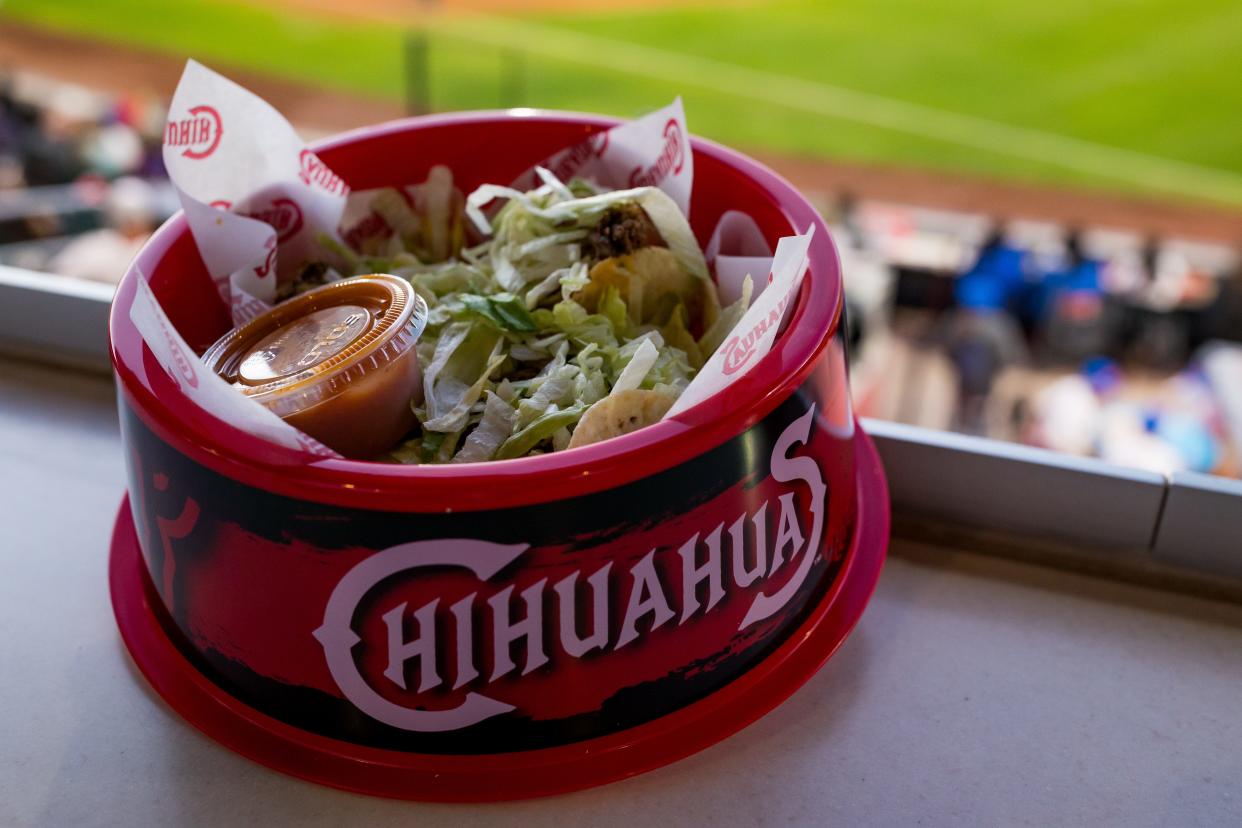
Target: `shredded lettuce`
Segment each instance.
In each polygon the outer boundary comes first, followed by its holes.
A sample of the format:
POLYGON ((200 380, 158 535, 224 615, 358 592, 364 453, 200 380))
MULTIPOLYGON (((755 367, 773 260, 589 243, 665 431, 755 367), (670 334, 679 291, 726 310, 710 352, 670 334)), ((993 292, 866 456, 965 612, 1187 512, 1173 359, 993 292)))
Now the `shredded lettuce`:
POLYGON ((465 294, 459 297, 463 306, 472 312, 486 319, 501 331, 532 332, 537 330, 535 323, 523 301, 509 293, 502 293, 490 297, 471 294, 465 294))
POLYGON ((577 403, 567 408, 553 411, 541 415, 506 441, 495 454, 496 459, 507 459, 521 456, 527 453, 545 439, 551 438, 553 434, 576 423, 588 407, 586 403, 577 403))
POLYGON ((518 427, 524 428, 554 407, 567 402, 574 385, 573 381, 580 369, 576 367, 562 364, 549 374, 540 378, 537 387, 528 399, 521 400, 518 405, 518 427))
POLYGON ((345 244, 328 233, 317 233, 316 239, 329 258, 329 263, 338 265, 338 269, 353 274, 366 272, 362 258, 345 244))
POLYGON ((476 462, 490 460, 503 443, 509 438, 518 419, 517 413, 509 403, 496 393, 488 392, 487 398, 481 420, 478 425, 470 434, 462 447, 452 459, 453 463, 468 462, 476 462))
POLYGON ((627 390, 638 388, 649 371, 658 359, 659 351, 650 338, 643 338, 641 343, 620 374, 613 386, 610 393, 614 394, 627 390))
POLYGON ((555 305, 550 312, 544 313, 542 309, 535 312, 536 320, 542 320, 545 326, 554 328, 582 347, 592 344, 602 347, 615 347, 617 343, 616 333, 612 323, 608 317, 598 314, 590 314, 579 304, 572 300, 563 300, 555 305))
POLYGON ((478 400, 491 374, 507 357, 502 351, 503 338, 488 326, 475 323, 452 323, 439 339, 432 361, 424 372, 424 394, 428 417, 422 424, 424 431, 456 432, 465 426, 470 407, 478 400))
POLYGON ((684 215, 669 196, 651 186, 612 191, 578 178, 565 184, 547 170, 536 170, 539 186, 526 192, 488 184, 463 197, 446 168, 436 167, 423 185, 376 191, 360 206, 373 220, 344 235, 355 249, 325 235, 319 274, 392 273, 408 280, 429 307, 428 323, 416 347, 423 370, 423 396, 414 408, 420 427, 387 457, 402 463, 482 462, 566 449, 571 443, 577 423, 591 405, 626 391, 641 389, 676 397, 748 308, 752 285, 747 281, 740 301, 721 311, 702 253, 684 215), (611 210, 634 222, 629 204, 639 207, 660 238, 634 233, 638 245, 610 258, 601 223, 611 210))

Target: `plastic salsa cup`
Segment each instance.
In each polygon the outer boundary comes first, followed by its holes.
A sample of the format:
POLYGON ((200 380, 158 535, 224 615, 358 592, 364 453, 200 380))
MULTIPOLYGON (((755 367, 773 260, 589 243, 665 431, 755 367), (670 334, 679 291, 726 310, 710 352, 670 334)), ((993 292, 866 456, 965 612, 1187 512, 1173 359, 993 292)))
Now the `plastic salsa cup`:
MULTIPOLYGON (((856 623, 879 575, 889 532, 888 496, 874 449, 852 415, 841 324, 842 280, 828 228, 805 198, 767 168, 719 145, 695 137, 691 224, 702 244, 726 209, 745 210, 770 242, 815 225, 807 273, 788 326, 769 353, 726 390, 670 419, 613 440, 547 455, 477 464, 414 466, 314 458, 251 436, 195 407, 148 352, 128 316, 140 269, 178 331, 201 353, 230 329, 228 313, 207 277, 183 217, 175 215, 145 246, 116 294, 110 332, 129 482, 112 543, 111 584, 119 628, 137 664, 168 703, 207 734, 261 763, 326 784, 382 795, 435 800, 490 800, 545 795, 622 778, 687 755, 730 734, 778 704, 819 669, 856 623)), ((433 163, 448 164, 462 189, 511 178, 548 155, 616 122, 595 116, 522 111, 460 114, 398 121, 327 140, 316 151, 354 189, 421 182, 433 163)))
POLYGON ((288 300, 225 335, 203 354, 205 364, 244 394, 345 457, 368 459, 390 450, 415 424, 411 401, 421 401, 421 370, 414 346, 427 321, 427 307, 407 281, 391 275, 373 273, 326 285, 288 300))

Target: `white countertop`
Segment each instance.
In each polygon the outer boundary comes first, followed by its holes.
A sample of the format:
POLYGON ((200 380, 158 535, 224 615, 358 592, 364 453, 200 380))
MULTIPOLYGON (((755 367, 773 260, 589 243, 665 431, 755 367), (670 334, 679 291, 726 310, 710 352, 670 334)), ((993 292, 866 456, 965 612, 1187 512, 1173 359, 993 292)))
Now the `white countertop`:
POLYGON ((621 783, 557 798, 487 806, 426 805, 356 796, 288 778, 235 755, 186 724, 153 694, 130 661, 113 622, 106 581, 107 543, 124 484, 112 388, 105 380, 0 359, 0 825, 344 825, 348 824, 569 825, 960 825, 1034 824, 1201 825, 1242 824, 1242 608, 980 556, 898 543, 860 626, 823 670, 784 705, 744 731, 685 761, 621 783))

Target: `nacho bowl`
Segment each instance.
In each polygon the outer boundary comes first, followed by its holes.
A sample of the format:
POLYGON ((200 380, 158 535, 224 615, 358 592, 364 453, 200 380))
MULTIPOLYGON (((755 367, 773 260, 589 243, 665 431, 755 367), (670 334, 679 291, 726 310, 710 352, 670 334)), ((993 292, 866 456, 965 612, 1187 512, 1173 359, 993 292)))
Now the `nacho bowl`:
MULTIPOLYGON (((841 321, 843 284, 829 231, 807 200, 769 169, 731 150, 698 138, 691 142, 696 174, 690 220, 701 245, 726 209, 749 212, 770 243, 813 226, 808 271, 787 326, 772 350, 725 390, 667 421, 590 446, 521 459, 443 466, 408 466, 311 457, 253 436, 199 409, 157 363, 128 316, 140 270, 180 334, 200 353, 230 328, 229 314, 209 280, 182 215, 154 234, 117 290, 110 327, 129 486, 113 539, 111 578, 117 621, 137 664, 169 704, 208 734, 267 765, 324 783, 380 795, 443 800, 504 799, 550 794, 628 776, 692 753, 740 728, 779 703, 823 664, 855 624, 879 574, 888 535, 887 493, 874 451, 851 413, 841 321)), ((318 155, 354 189, 418 183, 434 163, 450 165, 462 190, 512 177, 549 154, 616 123, 602 117, 521 111, 416 118, 349 133, 318 145, 318 155)))

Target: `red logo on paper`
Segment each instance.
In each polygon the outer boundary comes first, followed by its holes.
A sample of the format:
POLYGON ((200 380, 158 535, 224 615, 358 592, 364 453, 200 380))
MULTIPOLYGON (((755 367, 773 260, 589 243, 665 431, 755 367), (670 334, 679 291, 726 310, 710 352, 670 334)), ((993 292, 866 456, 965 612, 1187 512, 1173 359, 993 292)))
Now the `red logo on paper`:
POLYGON ((177 375, 173 378, 182 380, 192 388, 198 388, 198 379, 191 360, 185 353, 176 335, 168 328, 166 319, 158 315, 156 317, 165 340, 177 375))
MULTIPOLYGON (((290 198, 276 198, 265 208, 239 213, 241 215, 267 223, 276 230, 278 243, 283 243, 292 238, 303 227, 303 214, 299 205, 290 198)), ((232 207, 232 201, 220 199, 210 202, 210 207, 229 211, 232 207)))
MULTIPOLYGON (((775 330, 779 325, 791 297, 787 295, 781 299, 773 309, 764 317, 759 318, 746 332, 732 337, 724 345, 724 360, 721 370, 726 375, 731 375, 741 370, 748 362, 757 349, 757 344, 769 329, 775 330)), ((775 278, 769 273, 768 284, 772 284, 775 278)))
POLYGON ((748 335, 745 340, 738 336, 733 337, 725 343, 724 360, 722 370, 724 374, 731 375, 740 370, 749 360, 755 350, 755 339, 753 335, 748 335))
POLYGON ((552 165, 551 172, 562 181, 568 181, 593 158, 601 158, 606 151, 609 143, 609 131, 602 131, 593 134, 588 138, 565 151, 564 155, 552 165))
POLYGON ((202 105, 189 108, 189 117, 167 121, 165 133, 165 146, 184 147, 180 155, 195 160, 199 160, 209 157, 219 146, 223 132, 221 116, 215 108, 207 105, 202 105))
POLYGON ((330 193, 342 195, 348 194, 349 188, 342 179, 321 161, 314 153, 307 149, 302 149, 299 155, 300 170, 299 176, 303 182, 309 186, 316 186, 330 193))
POLYGON ((193 388, 198 388, 198 380, 192 364, 189 359, 179 345, 169 337, 169 342, 173 359, 179 373, 189 386, 193 388))
POLYGON ((303 216, 300 206, 290 198, 278 198, 273 200, 269 206, 243 214, 266 223, 276 230, 278 243, 283 243, 287 241, 299 232, 303 225, 303 216))
POLYGON ((387 239, 393 235, 393 229, 387 220, 381 215, 374 211, 370 211, 356 224, 344 234, 344 241, 352 248, 356 250, 362 250, 364 241, 371 239, 387 239))
POLYGON ((470 538, 445 538, 398 544, 364 557, 342 575, 325 602, 321 626, 313 631, 334 684, 360 712, 391 727, 418 732, 451 732, 520 708, 496 697, 495 685, 527 677, 537 684, 558 670, 576 670, 574 662, 606 660, 624 649, 632 655, 653 635, 690 639, 724 612, 735 635, 780 614, 804 585, 820 552, 827 507, 827 485, 819 461, 800 450, 812 439, 815 406, 783 429, 770 452, 770 479, 761 483, 766 496, 726 522, 695 526, 685 522, 681 534, 643 554, 570 571, 553 581, 546 576, 531 585, 516 581, 512 564, 528 554, 531 545, 470 538), (424 598, 391 590, 402 581, 421 584, 424 598), (586 631, 578 619, 592 619, 586 631), (799 510, 799 495, 808 506, 799 510))
POLYGON ((670 119, 664 127, 665 145, 659 156, 653 164, 646 168, 636 167, 629 176, 630 187, 655 186, 671 175, 679 175, 684 165, 684 157, 685 149, 681 129, 676 119, 670 119))
POLYGON ((274 271, 276 261, 277 245, 275 238, 270 238, 266 244, 267 252, 265 260, 261 265, 254 267, 255 274, 260 278, 264 278, 270 273, 274 271))

